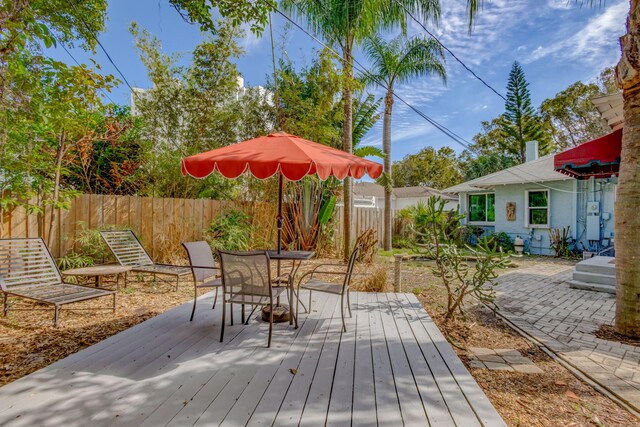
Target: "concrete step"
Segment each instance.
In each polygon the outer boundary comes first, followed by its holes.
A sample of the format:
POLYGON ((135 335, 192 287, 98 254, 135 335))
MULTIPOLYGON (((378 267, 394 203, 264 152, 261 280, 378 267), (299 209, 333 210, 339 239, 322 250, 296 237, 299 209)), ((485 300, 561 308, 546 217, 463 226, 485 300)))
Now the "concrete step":
POLYGON ((615 265, 611 264, 607 265, 585 264, 579 263, 576 266, 576 271, 588 273, 600 274, 605 275, 615 276, 615 265))
POLYGON ((612 257, 597 256, 580 262, 576 266, 576 271, 598 274, 608 275, 615 276, 615 265, 612 261, 616 260, 612 257))
POLYGON ((601 284, 589 283, 584 282, 576 280, 570 280, 569 284, 571 288, 608 293, 615 294, 616 290, 615 286, 601 284))
POLYGON ((616 283, 616 279, 615 275, 602 274, 585 272, 581 271, 574 271, 572 279, 575 280, 588 283, 607 285, 615 287, 616 283))

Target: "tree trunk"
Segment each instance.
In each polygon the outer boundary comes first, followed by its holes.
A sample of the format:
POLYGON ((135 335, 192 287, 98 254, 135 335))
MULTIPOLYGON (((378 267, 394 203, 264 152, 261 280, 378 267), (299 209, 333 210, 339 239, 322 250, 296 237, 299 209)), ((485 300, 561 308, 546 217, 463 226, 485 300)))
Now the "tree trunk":
POLYGON ((391 162, 391 125, 393 102, 393 94, 391 85, 389 85, 389 90, 385 98, 385 106, 383 126, 383 151, 385 155, 384 162, 384 172, 388 181, 385 186, 384 215, 384 250, 388 251, 392 250, 393 219, 391 205, 393 193, 392 171, 391 162))
POLYGON ((50 221, 49 226, 49 232, 45 240, 48 246, 51 246, 52 242, 52 233, 54 222, 55 224, 57 208, 56 207, 59 197, 59 192, 61 176, 62 163, 65 150, 65 133, 63 130, 59 138, 59 143, 55 169, 53 193, 52 198, 52 204, 50 221))
POLYGON ((640 216, 637 211, 640 204, 640 0, 632 0, 630 13, 627 22, 627 34, 620 39, 622 57, 616 68, 616 82, 623 91, 624 103, 624 128, 623 132, 621 161, 615 211, 615 238, 617 286, 616 293, 616 331, 627 336, 640 337, 640 241, 638 231, 640 227, 640 216))
MULTIPOLYGON (((353 125, 352 121, 353 95, 352 91, 353 75, 351 49, 350 43, 347 42, 343 54, 344 65, 345 83, 343 94, 344 100, 344 113, 343 138, 343 150, 349 153, 353 153, 352 140, 353 125)), ((352 180, 349 176, 344 179, 343 193, 344 209, 344 252, 343 256, 345 261, 349 259, 352 244, 351 225, 353 202, 352 180)))

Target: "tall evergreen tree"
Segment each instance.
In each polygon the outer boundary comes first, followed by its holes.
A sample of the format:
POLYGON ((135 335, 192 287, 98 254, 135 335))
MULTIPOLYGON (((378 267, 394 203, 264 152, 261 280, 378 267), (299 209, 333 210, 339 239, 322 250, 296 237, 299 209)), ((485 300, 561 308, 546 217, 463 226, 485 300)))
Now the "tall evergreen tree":
POLYGON ((537 111, 532 107, 530 93, 523 69, 517 61, 512 66, 507 87, 507 99, 505 106, 504 120, 501 125, 502 131, 509 142, 509 146, 502 147, 504 151, 514 156, 521 162, 526 162, 526 142, 534 140, 538 141, 540 153, 549 153, 551 142, 549 132, 537 111))

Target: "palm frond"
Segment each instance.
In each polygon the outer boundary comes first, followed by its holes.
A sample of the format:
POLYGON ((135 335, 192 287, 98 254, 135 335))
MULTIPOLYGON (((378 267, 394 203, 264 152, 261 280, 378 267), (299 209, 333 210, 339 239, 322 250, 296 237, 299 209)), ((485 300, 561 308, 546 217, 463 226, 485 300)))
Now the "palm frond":
POLYGON ((358 146, 367 132, 373 127, 380 117, 380 107, 382 100, 381 98, 377 98, 372 94, 368 94, 364 97, 360 96, 354 101, 353 124, 353 134, 352 138, 354 147, 358 147, 358 146))
POLYGON ((386 156, 382 150, 378 147, 372 146, 363 146, 356 148, 353 152, 355 156, 362 157, 377 157, 383 160, 386 156))

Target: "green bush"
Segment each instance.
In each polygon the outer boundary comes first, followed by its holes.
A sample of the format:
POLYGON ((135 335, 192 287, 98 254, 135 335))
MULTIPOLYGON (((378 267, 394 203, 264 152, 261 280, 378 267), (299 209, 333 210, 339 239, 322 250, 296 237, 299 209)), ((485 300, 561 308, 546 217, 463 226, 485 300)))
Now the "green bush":
POLYGON ((222 250, 248 250, 250 247, 250 229, 251 225, 248 217, 243 211, 233 209, 226 212, 218 216, 210 225, 208 230, 209 236, 208 240, 213 251, 222 250))
POLYGON ((492 233, 487 236, 483 237, 483 239, 486 239, 489 244, 493 245, 497 245, 498 248, 501 248, 502 251, 506 253, 513 252, 514 250, 514 243, 511 237, 507 233, 503 232, 497 233, 492 233))

